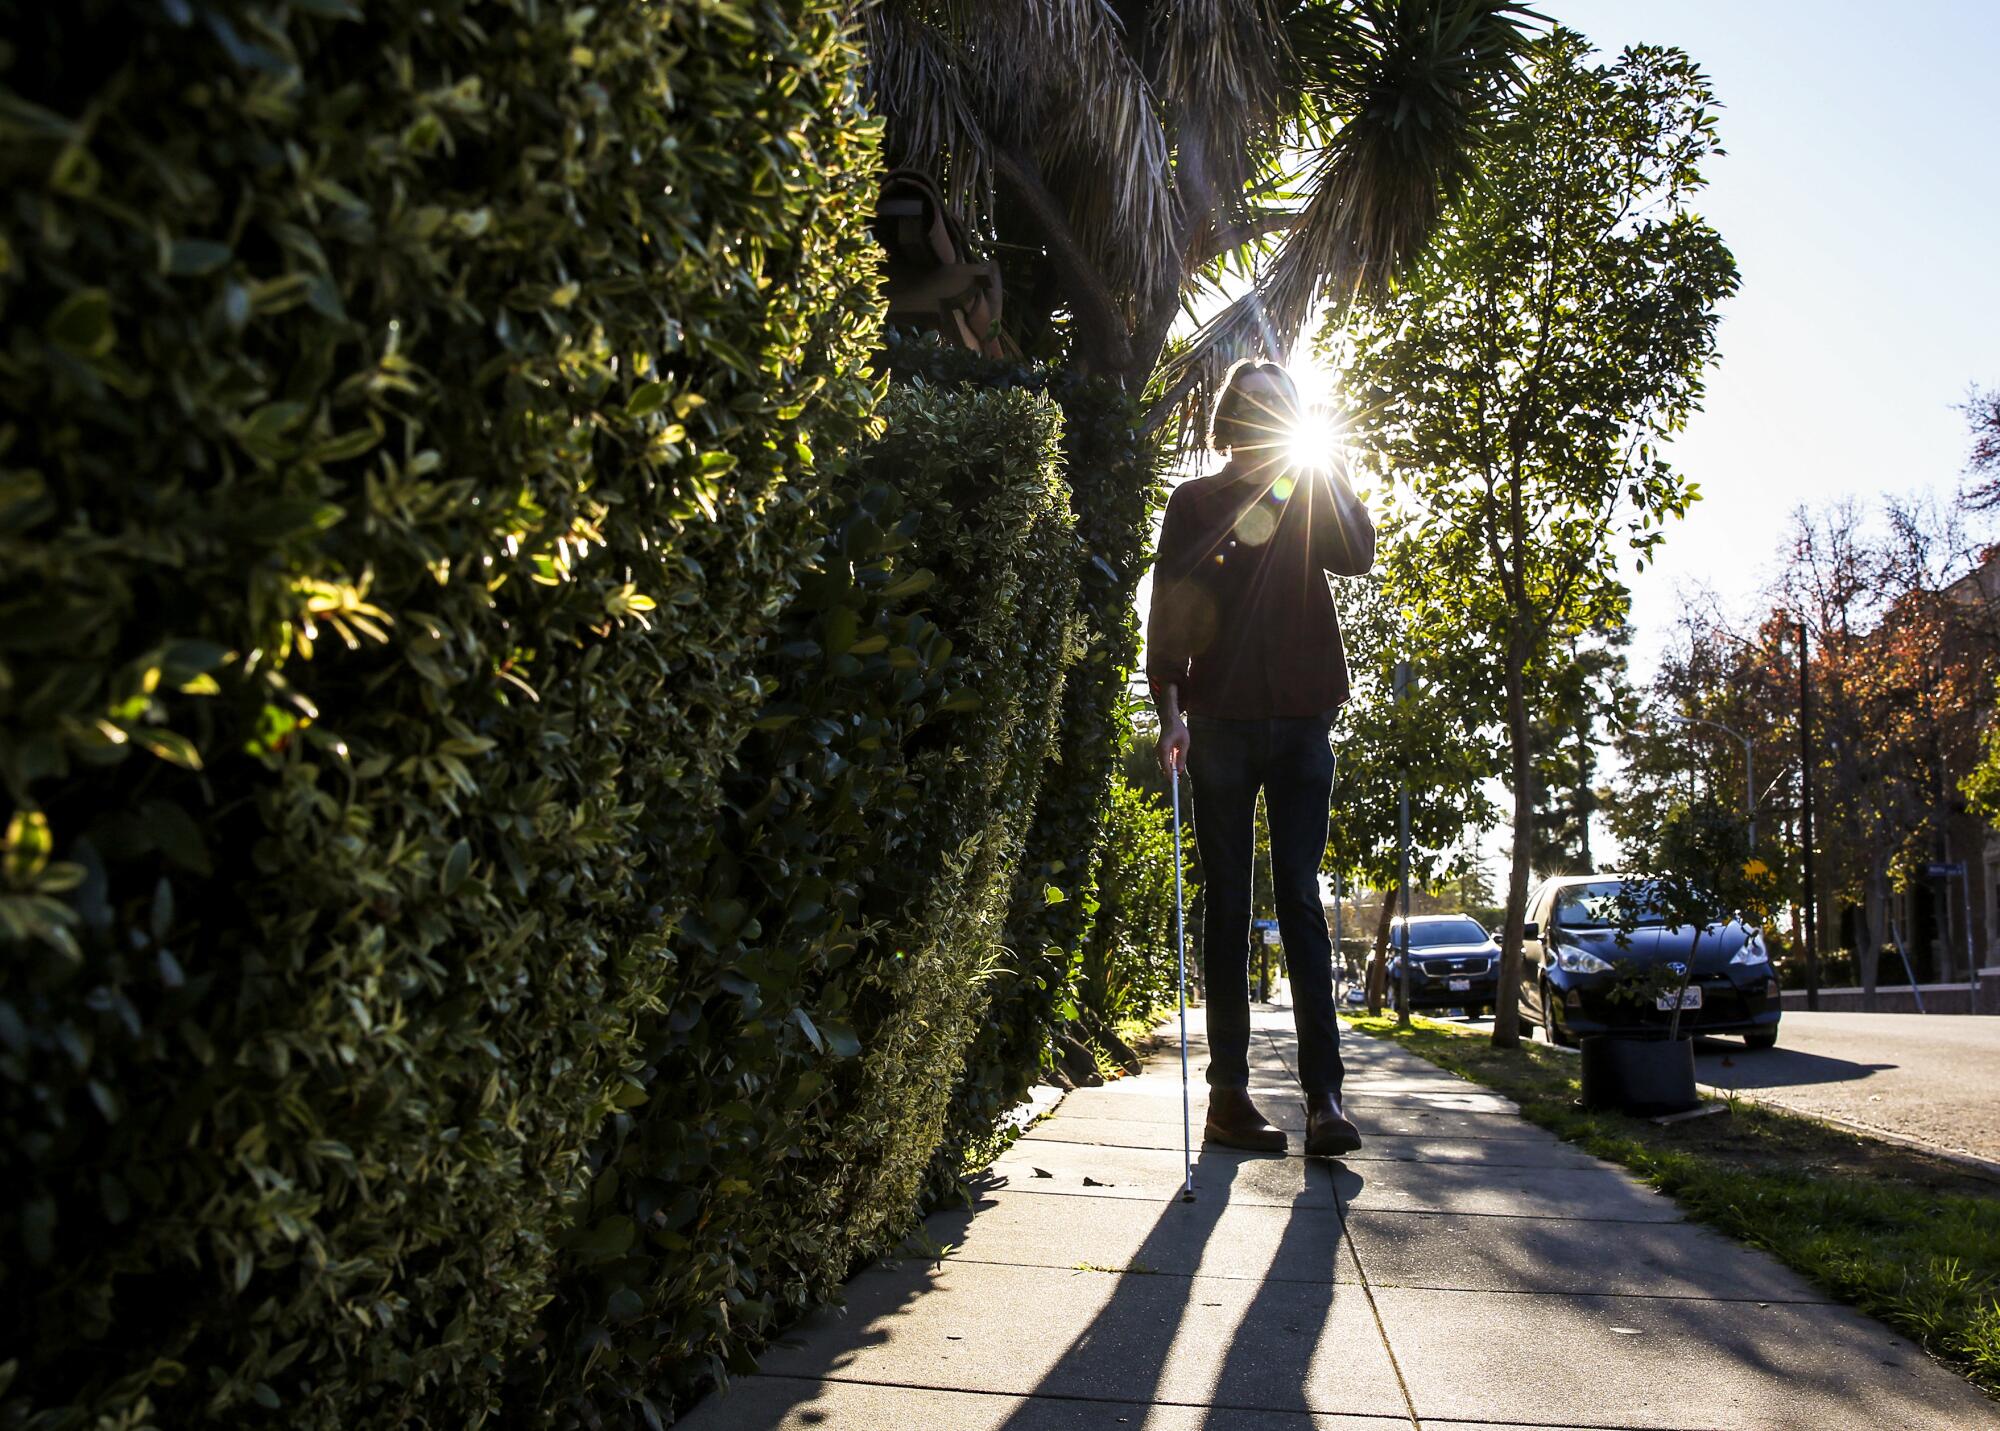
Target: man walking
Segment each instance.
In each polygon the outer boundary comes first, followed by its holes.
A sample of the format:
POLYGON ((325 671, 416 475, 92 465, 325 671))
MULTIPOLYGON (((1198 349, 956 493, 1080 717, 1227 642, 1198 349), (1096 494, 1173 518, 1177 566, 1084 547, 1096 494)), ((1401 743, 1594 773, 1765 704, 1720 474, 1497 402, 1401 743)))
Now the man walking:
POLYGON ((1309 1155, 1334 1156, 1359 1147, 1359 1134, 1338 1103, 1343 1074, 1331 983, 1331 949, 1320 901, 1318 874, 1326 843, 1334 762, 1329 729, 1350 688, 1328 575, 1364 575, 1373 564, 1374 523, 1341 473, 1299 467, 1290 449, 1300 414, 1297 388, 1277 364, 1247 361, 1233 367, 1212 410, 1208 445, 1231 459, 1222 471, 1181 484, 1168 503, 1156 562, 1147 640, 1147 674, 1162 725, 1156 753, 1164 771, 1186 770, 1192 782, 1194 832, 1207 884, 1203 948, 1210 1054, 1205 1141, 1252 1150, 1283 1151, 1286 1134, 1268 1123, 1248 1095, 1249 964, 1255 804, 1260 788, 1265 794, 1280 933, 1289 956, 1309 1155))

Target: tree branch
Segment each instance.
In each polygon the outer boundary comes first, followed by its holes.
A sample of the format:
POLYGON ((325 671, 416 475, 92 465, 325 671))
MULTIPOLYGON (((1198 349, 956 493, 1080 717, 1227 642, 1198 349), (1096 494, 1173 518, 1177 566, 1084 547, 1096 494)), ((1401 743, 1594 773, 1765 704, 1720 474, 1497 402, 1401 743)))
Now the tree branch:
POLYGON ((1257 239, 1290 230, 1300 221, 1298 210, 1266 210, 1255 213, 1245 222, 1212 229, 1206 242, 1194 257, 1196 266, 1204 266, 1231 251, 1257 239))
POLYGON ((1131 334, 1112 290, 1073 231, 1063 205, 1050 190, 1035 159, 1012 146, 996 147, 992 156, 995 169, 1041 230, 1064 297, 1076 319, 1087 362, 1093 367, 1129 376, 1133 358, 1131 334))

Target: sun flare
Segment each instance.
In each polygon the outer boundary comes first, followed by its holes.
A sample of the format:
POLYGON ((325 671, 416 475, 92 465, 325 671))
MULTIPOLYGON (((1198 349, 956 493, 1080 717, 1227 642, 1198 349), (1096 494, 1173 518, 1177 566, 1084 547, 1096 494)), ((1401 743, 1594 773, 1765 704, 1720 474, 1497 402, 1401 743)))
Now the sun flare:
POLYGON ((1340 423, 1330 410, 1309 408, 1294 425, 1288 439, 1289 454, 1294 465, 1314 469, 1322 469, 1334 466, 1344 446, 1344 436, 1340 423))
POLYGON ((1328 468, 1337 464, 1343 453, 1346 441, 1335 377, 1332 372, 1307 359, 1296 364, 1291 371, 1300 393, 1301 410, 1286 441, 1294 465, 1316 469, 1328 468))

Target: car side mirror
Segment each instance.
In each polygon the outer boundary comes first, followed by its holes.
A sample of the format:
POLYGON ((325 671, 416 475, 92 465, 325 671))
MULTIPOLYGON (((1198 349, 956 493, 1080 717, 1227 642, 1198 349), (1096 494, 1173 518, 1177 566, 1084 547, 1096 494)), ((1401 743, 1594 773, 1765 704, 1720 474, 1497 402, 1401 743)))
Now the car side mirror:
POLYGON ((1539 924, 1535 921, 1525 921, 1522 928, 1522 937, 1523 941, 1532 940, 1539 940, 1541 936, 1539 924))

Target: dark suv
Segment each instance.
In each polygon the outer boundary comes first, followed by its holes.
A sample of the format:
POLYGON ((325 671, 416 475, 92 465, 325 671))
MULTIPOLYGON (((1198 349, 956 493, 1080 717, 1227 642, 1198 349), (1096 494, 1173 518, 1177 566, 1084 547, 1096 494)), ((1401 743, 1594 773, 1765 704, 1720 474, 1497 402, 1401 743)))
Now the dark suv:
POLYGON ((1494 1005, 1500 951, 1483 926, 1466 915, 1454 914, 1395 919, 1391 925, 1388 991, 1390 1001, 1400 1009, 1402 961, 1407 957, 1410 963, 1410 1000, 1412 1011, 1460 1007, 1473 1018, 1494 1005))

